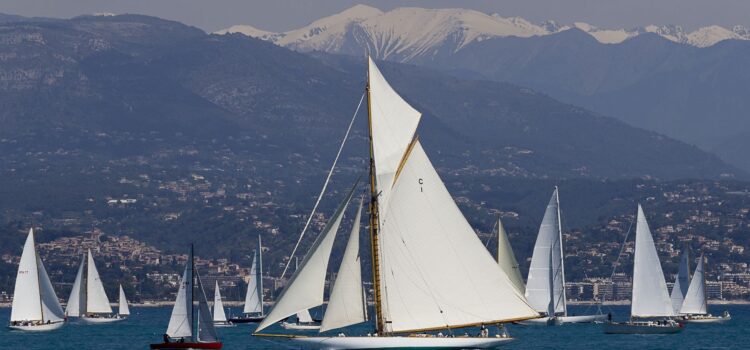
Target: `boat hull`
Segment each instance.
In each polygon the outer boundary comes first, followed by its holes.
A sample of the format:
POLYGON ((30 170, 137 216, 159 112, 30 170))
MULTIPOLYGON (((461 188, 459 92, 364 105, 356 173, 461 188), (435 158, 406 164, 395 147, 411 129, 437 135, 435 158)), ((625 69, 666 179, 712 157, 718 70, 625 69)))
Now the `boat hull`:
POLYGON ((80 320, 85 323, 92 324, 101 324, 112 323, 122 321, 126 318, 116 317, 104 317, 98 318, 84 317, 80 317, 80 320))
POLYGON ((258 316, 256 317, 251 317, 233 318, 229 318, 228 321, 235 324, 257 323, 258 323, 262 322, 265 318, 265 316, 258 316))
POLYGON ((321 328, 321 324, 300 324, 294 323, 282 322, 281 325, 284 329, 293 330, 318 330, 321 328))
POLYGON ((673 334, 681 332, 684 327, 682 324, 676 323, 668 325, 642 324, 624 323, 604 323, 604 333, 607 334, 673 334))
POLYGON ((168 343, 151 344, 149 349, 171 350, 194 349, 221 349, 223 344, 220 342, 172 342, 168 343))
POLYGON ((689 323, 722 323, 727 322, 731 320, 731 316, 727 315, 728 316, 713 316, 691 317, 687 317, 682 321, 689 323))
POLYGON ((565 324, 586 323, 603 322, 607 320, 607 315, 591 315, 569 316, 558 316, 553 318, 545 317, 535 319, 531 319, 519 322, 519 324, 530 326, 552 326, 565 324))
POLYGON ((447 337, 414 337, 305 337, 291 338, 291 340, 304 348, 330 350, 337 350, 350 349, 354 350, 373 349, 491 349, 504 345, 513 340, 513 338, 492 338, 458 337, 453 338, 447 337))
POLYGON ((64 324, 64 322, 57 322, 55 323, 45 324, 30 326, 15 326, 9 325, 8 328, 12 330, 35 332, 50 331, 55 330, 61 328, 64 324))
POLYGON ((220 321, 216 322, 216 320, 214 323, 214 327, 220 328, 219 327, 223 328, 228 327, 232 327, 237 326, 233 323, 228 321, 220 321))

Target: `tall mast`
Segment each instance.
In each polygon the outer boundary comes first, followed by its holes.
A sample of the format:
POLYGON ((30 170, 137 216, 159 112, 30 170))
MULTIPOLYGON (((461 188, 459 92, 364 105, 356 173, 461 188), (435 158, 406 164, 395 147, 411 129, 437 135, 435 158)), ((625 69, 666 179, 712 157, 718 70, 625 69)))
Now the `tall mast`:
POLYGON ((263 303, 264 295, 262 276, 262 270, 263 266, 262 259, 262 244, 261 237, 262 236, 258 235, 258 267, 257 265, 258 271, 257 276, 253 276, 257 278, 257 283, 259 291, 259 296, 261 312, 261 316, 266 315, 264 314, 263 303))
POLYGON ((369 78, 369 59, 368 61, 368 82, 366 87, 368 99, 368 122, 369 134, 370 156, 370 187, 371 191, 370 210, 370 231, 372 263, 372 274, 374 293, 374 297, 376 320, 376 331, 379 336, 385 334, 385 325, 382 312, 380 282, 380 274, 378 240, 379 220, 378 197, 376 179, 376 172, 374 158, 371 100, 369 78))
POLYGON ((558 239, 560 250, 560 259, 562 279, 562 292, 562 300, 564 312, 564 316, 567 316, 566 294, 565 289, 565 279, 564 264, 563 241, 562 236, 561 215, 560 211, 559 190, 557 186, 555 186, 556 201, 557 205, 558 227, 558 239))
POLYGON ((197 330, 198 332, 198 327, 196 327, 196 321, 194 313, 194 306, 193 308, 194 300, 194 292, 195 280, 194 276, 195 276, 194 270, 195 268, 193 254, 194 254, 193 250, 193 246, 192 242, 190 246, 189 263, 191 267, 190 276, 190 301, 191 323, 191 327, 194 327, 191 333, 192 333, 193 341, 197 341, 198 337, 196 335, 197 330))

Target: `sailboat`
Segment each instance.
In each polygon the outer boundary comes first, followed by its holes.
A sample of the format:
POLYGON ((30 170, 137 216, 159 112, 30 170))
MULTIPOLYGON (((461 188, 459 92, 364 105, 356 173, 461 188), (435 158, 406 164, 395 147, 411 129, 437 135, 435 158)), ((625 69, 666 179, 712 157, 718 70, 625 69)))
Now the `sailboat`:
POLYGON ((15 284, 9 328, 14 330, 31 331, 47 331, 57 329, 63 326, 65 319, 64 313, 42 261, 35 248, 33 227, 29 232, 24 246, 19 265, 15 284))
POLYGON ((91 250, 88 250, 86 259, 82 259, 81 265, 76 276, 66 309, 66 315, 69 317, 78 317, 85 322, 90 323, 107 323, 119 321, 123 319, 116 314, 112 314, 112 309, 101 280, 92 255, 91 250), (84 265, 87 266, 86 274, 84 278, 84 265))
POLYGON ((702 253, 684 300, 679 312, 683 316, 683 320, 692 323, 716 323, 725 322, 731 319, 731 316, 727 310, 720 316, 713 316, 708 312, 705 282, 705 272, 704 265, 705 259, 702 253))
MULTIPOLYGON (((443 349, 494 348, 513 339, 502 335, 490 336, 486 326, 540 317, 519 293, 477 236, 450 195, 415 134, 421 114, 400 97, 390 86, 372 60, 368 59, 368 102, 370 142, 370 238, 372 259, 375 315, 375 336, 319 336, 273 335, 287 337, 304 347, 335 349, 439 348, 443 349), (482 326, 481 335, 452 337, 436 333, 443 331, 452 334, 454 329, 482 326)), ((255 331, 256 337, 269 334, 258 333, 275 322, 299 311, 322 303, 325 271, 334 235, 325 229, 318 237, 267 318, 255 331)), ((339 215, 340 206, 329 225, 339 215)), ((333 298, 329 303, 339 302, 333 298)))
POLYGON ((670 296, 672 303, 672 307, 675 314, 679 314, 689 287, 690 282, 689 263, 689 250, 687 246, 685 246, 681 255, 681 257, 677 275, 670 296))
POLYGON ((251 278, 248 284, 242 317, 230 318, 229 321, 236 324, 245 323, 254 323, 261 322, 265 317, 263 306, 264 293, 262 279, 262 246, 261 237, 259 234, 258 239, 258 247, 254 254, 250 272, 251 278))
POLYGON ((223 303, 218 282, 217 280, 215 283, 214 295, 213 314, 213 322, 215 327, 230 327, 235 325, 229 321, 228 321, 224 310, 223 303))
POLYGON ((189 255, 183 275, 180 281, 180 285, 167 330, 163 337, 163 342, 149 345, 151 349, 222 349, 222 344, 218 339, 214 326, 212 316, 210 312, 205 292, 199 275, 194 268, 193 246, 191 244, 189 255), (197 294, 198 308, 193 307, 197 294))
POLYGON ((663 334, 676 333, 682 331, 684 325, 673 320, 676 315, 672 307, 672 302, 668 292, 662 268, 650 230, 641 206, 638 205, 634 258, 634 263, 631 312, 631 318, 629 322, 621 323, 609 322, 604 324, 604 332, 608 334, 663 334))
POLYGON ((529 320, 522 323, 529 325, 559 325, 565 323, 588 323, 606 320, 606 314, 569 316, 568 314, 565 290, 565 281, 564 258, 562 242, 562 232, 559 197, 559 191, 556 186, 545 211, 534 248, 525 291, 525 295, 530 305, 537 311, 546 317, 539 319, 529 320))
POLYGON ((118 313, 118 317, 122 319, 127 318, 130 314, 128 302, 123 288, 122 285, 119 285, 119 290, 118 313))

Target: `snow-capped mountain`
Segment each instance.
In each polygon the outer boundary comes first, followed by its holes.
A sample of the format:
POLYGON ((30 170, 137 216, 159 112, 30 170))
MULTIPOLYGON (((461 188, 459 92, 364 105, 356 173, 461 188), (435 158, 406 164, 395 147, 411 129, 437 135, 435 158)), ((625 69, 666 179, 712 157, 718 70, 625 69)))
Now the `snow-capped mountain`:
POLYGON ((239 33, 271 41, 279 45, 302 51, 322 51, 340 53, 358 54, 368 50, 378 58, 406 62, 418 57, 456 52, 470 43, 497 37, 526 37, 547 35, 575 28, 589 34, 603 44, 616 44, 644 33, 654 33, 674 42, 706 48, 726 39, 750 40, 750 30, 742 26, 735 26, 731 30, 718 26, 703 27, 687 34, 681 26, 665 25, 660 26, 654 25, 631 29, 603 29, 580 21, 567 26, 551 21, 535 24, 519 17, 503 17, 498 14, 487 14, 473 10, 457 9, 397 8, 387 12, 365 5, 357 5, 340 13, 319 19, 304 27, 286 32, 276 33, 261 30, 248 25, 236 25, 217 32, 217 34, 239 33))

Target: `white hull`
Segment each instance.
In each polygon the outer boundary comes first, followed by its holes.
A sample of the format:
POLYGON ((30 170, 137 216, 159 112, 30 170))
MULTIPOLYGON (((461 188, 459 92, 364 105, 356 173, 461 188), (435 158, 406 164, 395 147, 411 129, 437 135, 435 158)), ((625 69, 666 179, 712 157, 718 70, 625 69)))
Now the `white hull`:
POLYGON ((91 324, 98 324, 111 323, 121 321, 125 319, 125 318, 117 316, 118 317, 101 317, 97 318, 85 317, 80 317, 80 321, 91 324))
POLYGON ((688 316, 682 321, 690 323, 722 323, 727 322, 732 319, 730 315, 722 316, 714 316, 711 315, 707 316, 688 316))
POLYGON ((292 341, 297 343, 304 348, 330 350, 337 350, 350 349, 354 350, 369 349, 490 349, 498 347, 507 343, 513 340, 513 338, 492 338, 458 337, 454 338, 446 337, 428 337, 406 336, 404 337, 307 337, 291 338, 292 341))
POLYGON ((214 327, 221 328, 229 327, 233 327, 236 326, 235 324, 227 321, 214 321, 214 327))
POLYGON ((607 334, 672 334, 681 332, 684 327, 683 325, 676 323, 665 325, 660 325, 650 322, 641 322, 637 323, 604 323, 604 333, 607 334))
POLYGON ((282 322, 281 325, 284 329, 295 330, 318 330, 321 328, 321 324, 302 324, 294 323, 282 322))
POLYGON ((40 325, 30 326, 8 326, 9 329, 15 330, 35 332, 38 331, 50 331, 55 330, 61 328, 64 324, 64 322, 59 322, 55 323, 45 324, 40 325))
POLYGON ((519 322, 519 324, 523 325, 532 326, 552 326, 566 324, 584 323, 588 323, 603 322, 607 320, 607 315, 581 315, 579 316, 558 316, 553 318, 545 317, 535 319, 531 319, 519 322))

